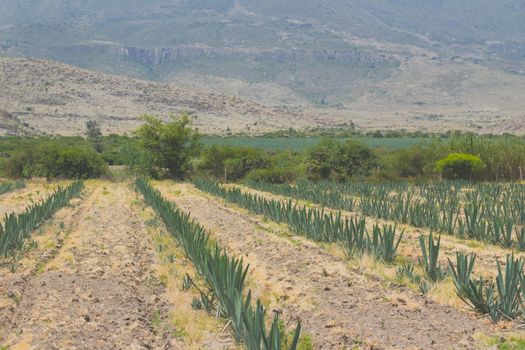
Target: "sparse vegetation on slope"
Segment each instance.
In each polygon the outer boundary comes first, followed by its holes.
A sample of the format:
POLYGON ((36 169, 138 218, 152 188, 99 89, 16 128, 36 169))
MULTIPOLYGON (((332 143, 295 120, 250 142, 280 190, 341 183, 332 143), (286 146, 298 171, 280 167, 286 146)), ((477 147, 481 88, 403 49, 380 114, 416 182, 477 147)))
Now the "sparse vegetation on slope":
MULTIPOLYGON (((229 95, 246 96, 256 101, 265 100, 299 109, 308 104, 336 107, 328 111, 320 110, 324 118, 333 113, 346 117, 351 113, 360 119, 360 124, 380 124, 386 127, 420 125, 445 128, 454 123, 471 130, 497 128, 513 131, 524 126, 520 122, 523 106, 524 43, 523 4, 518 0, 495 3, 488 1, 396 1, 330 0, 320 4, 311 4, 303 0, 269 1, 262 4, 249 0, 221 1, 214 3, 157 1, 150 3, 113 2, 109 4, 93 1, 86 3, 47 2, 35 4, 26 0, 20 2, 4 1, 0 22, 6 25, 0 29, 0 53, 7 55, 50 58, 92 69, 155 80, 168 80, 194 87, 204 88, 211 92, 228 91, 229 95)), ((53 109, 63 110, 52 98, 49 119, 53 109)), ((116 111, 121 118, 130 116, 116 111)), ((274 120, 277 127, 284 120, 274 120)))

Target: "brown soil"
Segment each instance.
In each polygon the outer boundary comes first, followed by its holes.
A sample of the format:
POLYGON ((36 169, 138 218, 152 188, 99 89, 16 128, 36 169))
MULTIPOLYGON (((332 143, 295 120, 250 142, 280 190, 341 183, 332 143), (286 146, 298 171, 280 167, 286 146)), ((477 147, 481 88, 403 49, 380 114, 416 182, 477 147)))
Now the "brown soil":
POLYGON ((257 286, 265 288, 258 294, 273 293, 271 298, 278 301, 275 306, 289 323, 301 318, 305 332, 312 334, 316 349, 351 348, 357 345, 372 349, 416 349, 473 348, 477 347, 473 334, 486 332, 489 328, 485 323, 469 314, 460 312, 450 307, 439 305, 395 284, 390 284, 374 276, 366 276, 348 267, 347 261, 304 239, 289 239, 272 234, 260 217, 245 214, 243 210, 233 209, 185 184, 174 187, 167 182, 155 185, 169 198, 203 225, 221 245, 232 253, 244 257, 250 264, 253 276, 257 278, 257 286))
POLYGON ((0 344, 15 349, 164 349, 182 348, 172 335, 173 331, 166 321, 170 307, 163 296, 164 289, 152 270, 156 258, 152 243, 146 233, 145 225, 130 204, 137 198, 126 183, 93 182, 88 185, 89 196, 71 214, 71 231, 67 233, 63 246, 43 267, 21 270, 0 281, 0 344))
POLYGON ((5 193, 0 196, 0 216, 3 220, 4 216, 13 212, 18 213, 22 212, 30 205, 38 202, 46 198, 58 185, 64 183, 47 183, 38 181, 36 182, 30 182, 23 188, 5 193))
POLYGON ((185 349, 207 349, 211 350, 240 349, 236 344, 232 334, 229 330, 227 319, 217 319, 215 313, 210 314, 203 310, 193 310, 192 301, 196 298, 200 298, 199 291, 195 288, 183 289, 183 281, 187 274, 193 278, 193 282, 197 284, 201 290, 206 290, 206 285, 197 275, 194 265, 186 256, 183 248, 179 246, 167 231, 160 218, 156 216, 152 208, 146 206, 141 199, 133 204, 142 209, 142 216, 146 223, 147 229, 155 244, 158 257, 157 262, 154 267, 156 274, 166 287, 165 297, 172 305, 176 305, 176 309, 170 313, 169 322, 173 324, 185 349))

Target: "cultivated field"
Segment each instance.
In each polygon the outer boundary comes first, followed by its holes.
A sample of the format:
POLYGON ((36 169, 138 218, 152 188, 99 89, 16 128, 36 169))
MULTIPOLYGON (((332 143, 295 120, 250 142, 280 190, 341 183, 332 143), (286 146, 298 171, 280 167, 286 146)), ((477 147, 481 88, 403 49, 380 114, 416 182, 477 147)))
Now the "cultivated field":
POLYGON ((0 233, 0 349, 290 349, 297 340, 298 349, 522 349, 525 345, 523 325, 524 278, 521 257, 525 248, 524 185, 471 186, 464 184, 427 186, 314 183, 302 182, 293 187, 250 183, 243 185, 222 185, 203 180, 188 182, 128 180, 91 180, 83 182, 47 183, 33 180, 6 190, 0 197, 1 214, 15 213, 5 217, 0 233), (295 332, 300 323, 300 337, 295 332))
MULTIPOLYGON (((203 142, 207 146, 218 145, 223 145, 260 148, 266 150, 286 150, 303 151, 312 147, 319 143, 324 138, 320 137, 231 137, 204 137, 203 142)), ((405 149, 420 144, 432 143, 432 139, 415 137, 407 138, 388 138, 384 137, 380 138, 368 137, 357 137, 353 138, 330 138, 341 143, 350 140, 355 140, 360 141, 373 148, 400 149, 405 149)))

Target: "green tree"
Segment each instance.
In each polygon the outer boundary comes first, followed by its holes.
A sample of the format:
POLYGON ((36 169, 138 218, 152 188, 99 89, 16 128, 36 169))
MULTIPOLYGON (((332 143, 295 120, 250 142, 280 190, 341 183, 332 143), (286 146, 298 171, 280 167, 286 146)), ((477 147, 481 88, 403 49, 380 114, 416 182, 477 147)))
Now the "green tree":
POLYGON ((97 121, 90 120, 86 122, 86 136, 91 139, 96 139, 101 137, 102 133, 99 125, 97 121))
POLYGON ((368 176, 373 168, 377 163, 377 158, 373 151, 366 145, 360 142, 351 140, 344 143, 340 143, 329 139, 325 139, 311 149, 307 151, 306 159, 308 171, 308 177, 312 179, 332 179, 340 181, 353 177, 361 177, 368 176))
POLYGON ((465 153, 451 153, 445 158, 437 161, 435 169, 436 171, 441 173, 444 178, 450 180, 474 180, 478 178, 484 166, 483 162, 479 157, 465 153))
POLYGON ((102 133, 99 125, 97 121, 90 120, 86 122, 86 136, 91 142, 94 149, 100 154, 103 150, 102 142, 101 141, 102 133))
POLYGON ((326 179, 330 178, 336 166, 336 159, 338 154, 339 146, 335 141, 328 139, 323 139, 318 144, 307 151, 307 160, 308 176, 312 179, 326 179))
POLYGON ((233 181, 241 179, 248 173, 253 170, 269 168, 272 164, 269 156, 267 152, 260 149, 248 147, 237 147, 226 145, 215 145, 208 148, 203 152, 199 166, 199 169, 209 176, 219 179, 229 181, 233 181))
POLYGON ((421 179, 432 175, 437 160, 443 157, 448 153, 440 142, 434 142, 429 145, 416 145, 406 149, 396 150, 394 158, 393 171, 397 173, 400 177, 407 178, 414 178, 421 179))
POLYGON ((187 174, 191 167, 191 159, 199 154, 201 146, 199 133, 190 127, 190 117, 186 114, 179 116, 172 116, 170 122, 165 123, 155 116, 149 115, 145 115, 141 117, 145 124, 139 127, 134 133, 138 140, 139 147, 144 151, 147 157, 149 157, 151 166, 149 170, 150 174, 156 176, 162 175, 164 171, 168 177, 181 179, 187 174))

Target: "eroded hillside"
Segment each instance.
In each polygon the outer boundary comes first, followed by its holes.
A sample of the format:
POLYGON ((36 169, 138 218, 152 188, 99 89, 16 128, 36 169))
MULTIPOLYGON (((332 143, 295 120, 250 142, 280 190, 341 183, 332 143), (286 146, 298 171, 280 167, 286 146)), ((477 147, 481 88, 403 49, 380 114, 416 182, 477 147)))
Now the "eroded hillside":
POLYGON ((103 128, 104 133, 125 133, 135 129, 140 122, 139 116, 146 113, 167 117, 171 114, 186 112, 193 116, 193 125, 203 131, 211 133, 224 133, 229 128, 232 132, 244 130, 258 132, 293 126, 297 127, 330 123, 330 119, 317 117, 307 113, 270 107, 233 96, 227 96, 216 93, 205 93, 185 88, 180 88, 174 84, 165 84, 143 81, 84 70, 58 63, 39 60, 0 58, 0 129, 18 134, 40 132, 67 135, 84 133, 85 121, 92 119, 99 121, 103 128))

